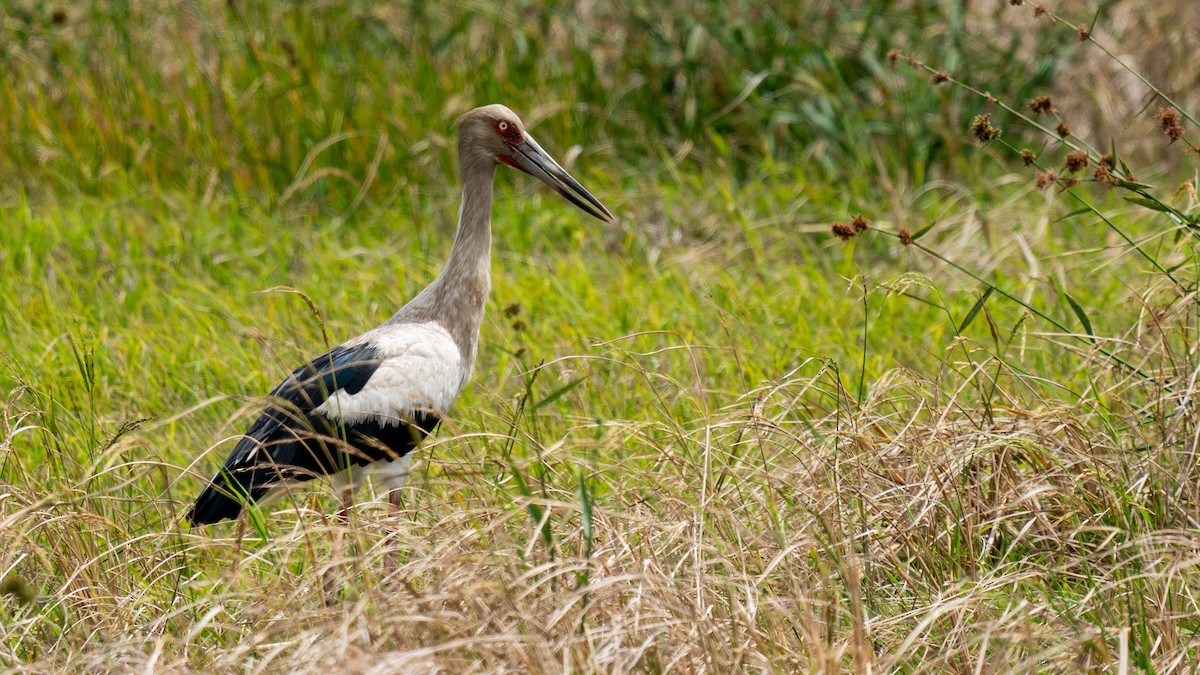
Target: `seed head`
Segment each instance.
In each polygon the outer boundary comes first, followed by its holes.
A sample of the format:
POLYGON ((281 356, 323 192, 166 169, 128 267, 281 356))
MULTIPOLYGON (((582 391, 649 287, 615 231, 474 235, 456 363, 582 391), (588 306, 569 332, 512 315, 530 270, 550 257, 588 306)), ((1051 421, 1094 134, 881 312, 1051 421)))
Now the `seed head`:
POLYGON ((914 68, 919 68, 924 66, 924 63, 918 60, 910 53, 907 58, 907 61, 910 66, 914 68))
POLYGON ((831 231, 835 236, 844 241, 848 241, 855 236, 856 232, 853 226, 847 223, 841 222, 835 222, 832 224, 831 231))
POLYGON ((1024 1, 1025 0, 1009 0, 1009 4, 1012 6, 1019 6, 1023 5, 1024 1))
POLYGON ((1181 116, 1179 110, 1170 106, 1160 106, 1156 112, 1156 119, 1161 129, 1165 132, 1171 127, 1179 124, 1181 116))
POLYGON ((1185 131, 1181 124, 1181 114, 1179 110, 1170 106, 1162 106, 1157 109, 1156 116, 1156 120, 1160 127, 1172 144, 1184 136, 1185 131))
POLYGON ((914 242, 911 232, 905 227, 901 226, 898 230, 899 241, 905 246, 910 246, 914 242))
POLYGON ((1046 114, 1054 112, 1053 102, 1051 97, 1047 95, 1033 98, 1028 103, 1029 108, 1035 113, 1042 114, 1046 114))
POLYGON ((64 9, 59 8, 53 10, 51 14, 51 20, 54 25, 61 25, 65 23, 68 15, 64 9))
POLYGON ((1072 173, 1078 173, 1086 169, 1089 163, 1089 158, 1087 152, 1079 149, 1070 153, 1066 156, 1064 165, 1067 170, 1072 173))
POLYGON ((1083 42, 1088 40, 1090 36, 1090 29, 1085 25, 1081 24, 1077 26, 1077 34, 1079 41, 1083 42))
POLYGON ((1061 188, 1060 191, 1064 191, 1078 184, 1080 180, 1074 177, 1063 179, 1060 184, 1061 188))
POLYGON ((988 143, 994 140, 1000 136, 1001 132, 991 124, 990 115, 985 114, 975 115, 971 123, 970 129, 974 136, 981 142, 988 143))
POLYGON ((1025 166, 1029 166, 1033 164, 1036 160, 1036 156, 1034 152, 1030 149, 1027 148, 1020 151, 1020 156, 1024 162, 1025 166))
POLYGON ((1040 18, 1045 16, 1049 13, 1047 8, 1044 4, 1040 4, 1035 5, 1033 14, 1035 18, 1040 18))
POLYGON ((1058 179, 1058 175, 1057 171, 1050 169, 1051 170, 1039 171, 1036 174, 1036 179, 1035 184, 1038 190, 1043 189, 1048 186, 1055 183, 1058 179))
POLYGON ((935 73, 931 76, 930 80, 932 84, 937 85, 946 82, 949 78, 948 72, 943 70, 935 73))
POLYGON ((1056 127, 1056 131, 1058 135, 1062 138, 1066 138, 1071 134, 1071 130, 1069 126, 1064 123, 1060 122, 1056 127))
POLYGON ((1115 181, 1110 172, 1110 164, 1101 161, 1093 173, 1093 176, 1096 181, 1109 185, 1113 185, 1115 181))
POLYGON ((887 58, 891 67, 894 69, 896 67, 899 60, 903 55, 900 49, 892 48, 887 54, 887 58))
POLYGON ((860 214, 856 214, 852 219, 851 224, 855 232, 856 233, 860 233, 868 229, 869 227, 868 221, 860 214))

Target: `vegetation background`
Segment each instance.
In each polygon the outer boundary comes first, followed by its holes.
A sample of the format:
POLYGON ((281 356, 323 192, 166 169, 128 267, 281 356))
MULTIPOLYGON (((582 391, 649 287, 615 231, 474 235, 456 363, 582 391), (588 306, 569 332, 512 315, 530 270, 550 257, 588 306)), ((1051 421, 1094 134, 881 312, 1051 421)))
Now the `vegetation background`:
POLYGON ((79 2, 9 1, 0 8, 0 666, 18 671, 387 671, 824 672, 1195 672, 1200 644, 1200 464, 1197 460, 1197 132, 1200 4, 1121 0, 1007 1, 554 2, 378 3, 352 0, 79 2), (502 174, 494 216, 494 284, 474 383, 419 459, 399 524, 377 499, 357 507, 347 528, 331 520, 332 489, 313 485, 269 506, 240 541, 232 525, 191 531, 178 520, 268 390, 301 359, 380 321, 435 276, 449 248, 457 203, 452 120, 486 102, 506 102, 619 219, 601 226, 514 172, 502 174), (384 579, 385 531, 399 526, 400 571, 384 579), (330 607, 322 581, 330 571, 348 578, 330 607))

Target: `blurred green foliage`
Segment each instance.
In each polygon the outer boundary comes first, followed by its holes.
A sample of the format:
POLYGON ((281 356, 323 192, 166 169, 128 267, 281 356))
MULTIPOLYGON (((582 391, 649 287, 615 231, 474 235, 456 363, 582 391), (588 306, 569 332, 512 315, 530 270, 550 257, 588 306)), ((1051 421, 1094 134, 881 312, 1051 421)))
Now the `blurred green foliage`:
POLYGON ((36 193, 65 188, 101 195, 119 194, 130 184, 202 195, 216 190, 266 203, 299 202, 334 209, 388 193, 400 182, 449 181, 452 176, 451 129, 453 117, 482 102, 507 102, 548 138, 589 144, 582 151, 607 154, 614 174, 653 171, 668 158, 718 166, 736 176, 761 175, 781 163, 804 163, 834 180, 865 173, 902 174, 919 185, 934 172, 953 173, 976 154, 958 127, 983 104, 954 90, 923 84, 926 74, 887 62, 889 49, 900 48, 1018 98, 1050 82, 1062 51, 1036 35, 1006 34, 966 37, 966 2, 874 0, 835 4, 813 0, 762 2, 524 2, 447 4, 348 2, 91 2, 61 6, 39 0, 0 7, 0 140, 0 181, 36 193))

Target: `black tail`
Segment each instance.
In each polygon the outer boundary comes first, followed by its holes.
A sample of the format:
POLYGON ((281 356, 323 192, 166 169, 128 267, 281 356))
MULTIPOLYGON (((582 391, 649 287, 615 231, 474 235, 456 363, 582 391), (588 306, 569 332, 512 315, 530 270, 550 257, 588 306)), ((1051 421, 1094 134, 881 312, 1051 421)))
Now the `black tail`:
POLYGON ((194 526, 212 524, 228 519, 233 519, 239 516, 245 504, 245 500, 236 498, 230 494, 230 490, 224 485, 224 480, 217 479, 205 489, 188 512, 186 516, 187 521, 194 526))

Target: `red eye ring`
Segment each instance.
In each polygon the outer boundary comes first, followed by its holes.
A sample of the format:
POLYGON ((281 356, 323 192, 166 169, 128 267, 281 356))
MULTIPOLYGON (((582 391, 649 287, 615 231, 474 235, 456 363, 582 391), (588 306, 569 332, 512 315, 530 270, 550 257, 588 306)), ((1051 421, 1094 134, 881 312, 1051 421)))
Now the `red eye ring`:
POLYGON ((521 130, 514 122, 510 122, 506 120, 496 120, 491 122, 492 128, 499 134, 503 141, 509 144, 518 144, 524 140, 524 136, 521 130))

